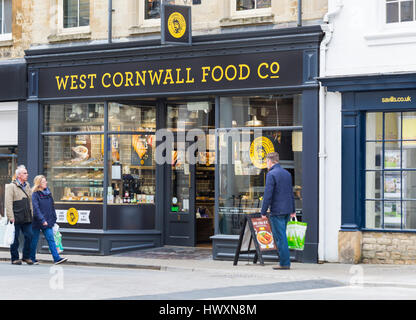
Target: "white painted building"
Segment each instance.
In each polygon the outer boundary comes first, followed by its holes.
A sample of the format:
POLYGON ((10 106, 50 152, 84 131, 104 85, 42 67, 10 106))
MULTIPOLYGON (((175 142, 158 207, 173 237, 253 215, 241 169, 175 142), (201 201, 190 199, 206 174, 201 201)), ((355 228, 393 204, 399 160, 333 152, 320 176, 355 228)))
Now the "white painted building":
POLYGON ((320 136, 320 235, 319 260, 333 262, 349 260, 357 262, 353 255, 370 262, 395 263, 395 258, 404 261, 403 255, 386 253, 395 250, 391 246, 402 232, 412 238, 414 226, 411 222, 416 213, 411 198, 411 162, 404 163, 405 151, 410 156, 413 143, 401 140, 416 138, 406 133, 412 131, 406 121, 412 121, 415 101, 400 103, 395 101, 388 106, 382 99, 403 95, 412 99, 416 88, 416 50, 416 0, 328 0, 328 13, 325 18, 327 24, 322 26, 326 34, 321 44, 320 75, 323 85, 320 98, 320 136), (397 145, 397 152, 403 161, 401 166, 393 167, 394 172, 387 167, 385 151, 391 144, 397 145), (365 242, 373 231, 378 232, 377 237, 391 235, 384 247, 375 247, 378 242, 372 240, 374 247, 365 242), (389 174, 398 173, 397 194, 386 193, 389 174), (356 129, 356 145, 347 146, 351 141, 346 129, 354 126, 362 129, 356 129), (351 190, 354 204, 348 203, 349 173, 356 177, 351 190), (387 142, 391 123, 399 127, 393 142, 387 142), (346 154, 356 151, 356 167, 350 169, 346 154), (396 225, 388 224, 394 212, 387 208, 388 202, 394 202, 396 225), (343 123, 343 115, 354 117, 352 124, 343 123), (375 139, 381 141, 371 142, 369 130, 374 130, 377 134, 375 139), (370 143, 379 144, 381 148, 370 151, 370 143), (374 168, 368 163, 373 155, 376 163, 374 168), (343 228, 348 232, 347 238, 341 236, 343 228), (373 119, 385 119, 382 124, 373 119), (388 120, 390 116, 395 117, 393 121, 388 120))

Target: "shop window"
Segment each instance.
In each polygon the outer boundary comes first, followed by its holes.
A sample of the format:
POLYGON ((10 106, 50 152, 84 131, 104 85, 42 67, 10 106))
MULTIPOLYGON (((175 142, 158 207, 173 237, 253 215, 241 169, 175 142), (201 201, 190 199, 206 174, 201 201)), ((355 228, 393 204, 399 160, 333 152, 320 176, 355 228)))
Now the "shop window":
POLYGON ((415 13, 416 7, 415 0, 386 0, 386 23, 397 23, 415 21, 415 13))
POLYGON ((280 156, 280 165, 292 174, 296 209, 299 214, 302 209, 302 132, 300 107, 301 103, 301 95, 283 97, 237 97, 220 99, 220 123, 222 127, 217 132, 219 144, 218 166, 219 174, 219 233, 224 234, 238 234, 240 230, 240 223, 245 213, 258 213, 261 208, 267 170, 265 156, 271 152, 278 152, 280 156))
POLYGON ((220 127, 269 127, 292 126, 297 126, 302 125, 302 118, 300 100, 300 94, 295 96, 277 97, 272 96, 254 97, 239 97, 221 98, 220 123, 220 127))
POLYGON ((416 112, 378 112, 366 114, 366 153, 365 194, 366 228, 373 229, 416 229, 416 216, 414 208, 416 204, 416 124, 416 112))
POLYGON ((44 173, 48 180, 48 185, 53 195, 56 202, 103 202, 103 181, 104 177, 103 156, 103 146, 102 148, 103 135, 96 135, 81 134, 79 135, 69 135, 47 136, 43 136, 44 146, 44 173))
POLYGON ((2 35, 11 34, 12 30, 12 0, 0 0, 0 17, 1 21, 0 26, 0 35, 2 35))
POLYGON ((109 103, 109 131, 128 131, 151 132, 156 132, 156 110, 154 106, 147 106, 134 104, 130 105, 114 103, 109 103))
POLYGON ((198 128, 205 131, 215 128, 215 120, 211 111, 213 111, 214 107, 213 103, 209 101, 189 102, 183 104, 169 104, 167 111, 167 127, 174 132, 181 131, 185 131, 198 128))
POLYGON ((134 204, 141 203, 154 204, 155 199, 156 185, 155 181, 156 167, 155 155, 156 143, 155 133, 156 129, 156 108, 152 106, 131 105, 115 103, 109 103, 109 131, 110 131, 108 144, 110 149, 108 155, 109 179, 107 200, 109 204, 134 204))
POLYGON ((62 202, 103 202, 103 194, 104 165, 103 160, 104 150, 103 146, 104 114, 104 104, 85 104, 45 105, 43 109, 44 128, 43 145, 43 152, 44 174, 48 180, 48 185, 54 196, 55 201, 62 202))
POLYGON ((63 0, 63 28, 75 28, 80 27, 89 26, 90 14, 90 0, 63 0))
POLYGON ((64 202, 100 203, 106 200, 108 204, 127 204, 148 203, 154 204, 155 188, 155 156, 156 108, 152 106, 130 104, 108 103, 108 128, 105 132, 104 104, 85 104, 44 105, 43 111, 44 126, 43 131, 43 153, 44 173, 48 180, 50 188, 54 196, 55 201, 64 202), (104 156, 105 136, 107 136, 108 162, 104 164, 104 156), (107 167, 108 185, 104 180, 105 167, 107 167), (107 192, 107 199, 103 199, 105 192, 107 192))
POLYGON ((132 204, 143 203, 154 204, 156 187, 155 180, 155 145, 156 147, 155 135, 151 134, 140 134, 136 135, 124 134, 113 134, 109 136, 109 144, 111 147, 111 152, 109 152, 109 173, 108 204, 132 204))
POLYGON ((45 105, 44 110, 44 132, 65 132, 88 131, 103 131, 104 127, 104 104, 81 104, 45 105))

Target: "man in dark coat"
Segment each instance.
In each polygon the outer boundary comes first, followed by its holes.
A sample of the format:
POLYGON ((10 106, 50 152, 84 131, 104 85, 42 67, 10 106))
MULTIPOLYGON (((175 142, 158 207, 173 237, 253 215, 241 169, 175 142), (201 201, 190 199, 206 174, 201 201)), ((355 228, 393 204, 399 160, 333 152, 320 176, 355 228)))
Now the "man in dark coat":
POLYGON ((291 217, 295 217, 295 208, 293 192, 292 179, 291 174, 280 166, 279 161, 279 154, 276 152, 267 154, 266 158, 269 171, 266 176, 266 182, 261 213, 261 214, 265 216, 270 206, 270 220, 272 227, 273 235, 277 243, 280 261, 280 265, 272 268, 276 270, 290 269, 290 255, 286 233, 286 226, 291 217))

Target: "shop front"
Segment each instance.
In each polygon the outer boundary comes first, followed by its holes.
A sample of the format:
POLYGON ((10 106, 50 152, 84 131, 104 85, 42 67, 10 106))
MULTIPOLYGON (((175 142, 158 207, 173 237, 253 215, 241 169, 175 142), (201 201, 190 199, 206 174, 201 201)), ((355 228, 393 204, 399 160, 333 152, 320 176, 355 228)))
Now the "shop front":
POLYGON ((26 161, 31 179, 37 174, 45 174, 53 194, 66 252, 109 254, 130 250, 168 245, 191 246, 206 244, 212 245, 214 259, 232 259, 238 240, 239 224, 244 214, 259 211, 266 173, 264 155, 274 150, 280 153, 281 165, 292 172, 298 217, 310 224, 303 260, 316 262, 317 258, 318 200, 317 190, 318 182, 318 84, 315 79, 318 68, 318 50, 322 33, 319 27, 298 28, 194 37, 192 46, 162 46, 156 40, 103 45, 90 45, 77 52, 74 47, 26 51, 29 77, 27 108, 28 129, 26 161))
POLYGON ((0 216, 5 216, 5 185, 11 182, 14 172, 17 167, 18 153, 18 145, 23 135, 23 131, 18 131, 18 122, 19 112, 22 106, 24 106, 26 98, 26 63, 22 60, 12 60, 10 61, 4 61, 0 63, 0 216))
POLYGON ((329 77, 321 80, 328 90, 341 92, 342 96, 342 212, 339 242, 353 244, 339 246, 341 260, 354 252, 355 262, 376 263, 397 263, 404 264, 414 263, 416 256, 412 248, 416 240, 416 196, 414 188, 416 181, 415 161, 416 133, 416 85, 414 73, 407 73, 340 77, 329 77))

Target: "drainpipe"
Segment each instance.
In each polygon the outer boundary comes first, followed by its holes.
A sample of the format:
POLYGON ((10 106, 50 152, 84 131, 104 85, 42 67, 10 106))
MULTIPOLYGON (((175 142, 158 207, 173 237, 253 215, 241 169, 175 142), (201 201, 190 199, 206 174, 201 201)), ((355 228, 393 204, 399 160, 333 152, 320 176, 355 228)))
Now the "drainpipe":
POLYGON ((112 43, 112 0, 108 0, 108 43, 112 43))
MULTIPOLYGON (((326 253, 326 226, 327 222, 326 205, 326 187, 325 189, 326 181, 326 160, 327 156, 326 151, 326 123, 325 119, 326 113, 326 89, 320 84, 319 99, 319 204, 320 212, 318 256, 318 261, 325 261, 326 253)), ((321 26, 322 30, 325 34, 320 46, 320 77, 325 77, 326 73, 326 52, 334 31, 334 25, 329 21, 333 18, 340 12, 343 6, 342 0, 337 0, 335 9, 326 13, 323 19, 324 23, 321 26)))
POLYGON ((302 26, 302 0, 298 0, 298 21, 297 26, 300 27, 302 26))

